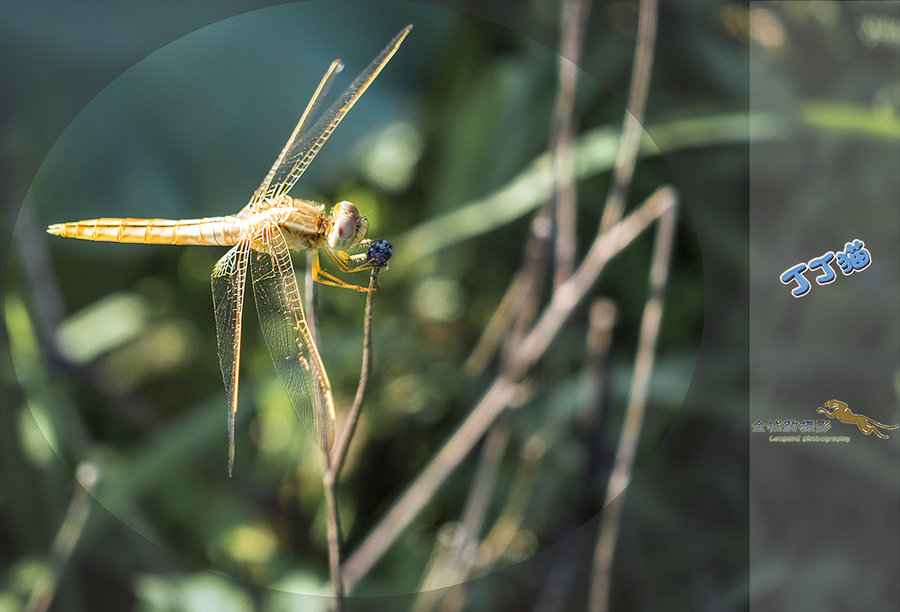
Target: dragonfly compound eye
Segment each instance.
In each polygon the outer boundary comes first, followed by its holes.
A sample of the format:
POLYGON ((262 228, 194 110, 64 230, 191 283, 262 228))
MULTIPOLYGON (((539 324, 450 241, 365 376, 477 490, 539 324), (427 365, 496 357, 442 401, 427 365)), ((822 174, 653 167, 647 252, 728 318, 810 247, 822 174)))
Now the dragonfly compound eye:
MULTIPOLYGON (((359 212, 356 206, 348 201, 342 201, 337 204, 337 206, 344 210, 341 214, 349 216, 355 219, 359 218, 359 212)), ((335 216, 337 216, 338 211, 335 211, 335 216)))
POLYGON ((341 216, 334 219, 334 224, 328 238, 329 246, 334 249, 343 249, 349 247, 355 241, 357 230, 357 220, 351 216, 341 216))

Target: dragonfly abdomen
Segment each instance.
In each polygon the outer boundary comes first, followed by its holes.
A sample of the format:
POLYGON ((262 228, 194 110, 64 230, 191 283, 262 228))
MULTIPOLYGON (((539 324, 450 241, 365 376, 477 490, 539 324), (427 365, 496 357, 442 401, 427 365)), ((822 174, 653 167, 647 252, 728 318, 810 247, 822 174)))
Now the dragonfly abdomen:
POLYGON ((211 245, 226 246, 235 244, 239 241, 244 222, 232 216, 175 220, 161 219, 103 218, 56 224, 49 226, 48 233, 66 237, 96 241, 151 244, 182 245, 211 245))

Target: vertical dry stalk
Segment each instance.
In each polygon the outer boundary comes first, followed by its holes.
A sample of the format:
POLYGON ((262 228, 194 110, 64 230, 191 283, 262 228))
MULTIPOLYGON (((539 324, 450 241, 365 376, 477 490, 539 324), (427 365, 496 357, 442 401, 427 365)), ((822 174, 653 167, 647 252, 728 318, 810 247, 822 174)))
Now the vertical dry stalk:
POLYGON ((671 208, 661 217, 657 230, 649 279, 648 297, 643 312, 632 381, 626 413, 607 490, 605 509, 602 516, 595 552, 590 594, 590 608, 592 612, 605 612, 608 608, 612 565, 624 500, 623 493, 631 477, 639 439, 646 412, 647 401, 662 313, 664 293, 669 271, 676 224, 676 208, 671 208))
POLYGON ((455 433, 409 486, 386 514, 371 531, 360 546, 347 560, 343 567, 345 586, 351 591, 355 585, 383 555, 412 519, 433 496, 436 490, 453 470, 460 463, 497 417, 502 409, 512 401, 515 395, 515 385, 507 380, 496 380, 476 407, 455 433))
POLYGON ((614 327, 617 315, 616 303, 607 298, 598 298, 592 302, 588 315, 588 333, 586 339, 586 366, 584 374, 583 407, 580 416, 581 424, 586 431, 592 431, 602 416, 603 398, 606 392, 607 382, 607 368, 614 327))
POLYGON ((549 149, 552 153, 556 187, 555 202, 543 205, 533 219, 524 250, 525 261, 513 278, 495 312, 465 365, 467 372, 479 372, 484 369, 500 345, 504 344, 506 358, 517 345, 532 323, 538 311, 543 275, 548 266, 548 251, 552 244, 555 249, 553 270, 554 288, 571 275, 575 262, 576 238, 575 226, 577 197, 576 190, 576 173, 573 151, 574 131, 574 104, 577 81, 577 66, 587 22, 589 0, 566 0, 561 4, 559 65, 557 91, 549 149))
POLYGON ((619 147, 613 173, 613 183, 607 199, 600 225, 601 232, 619 221, 624 210, 636 162, 641 139, 655 45, 657 18, 657 0, 640 0, 638 29, 627 105, 619 147))
MULTIPOLYGON (((503 507, 499 515, 480 544, 475 536, 480 532, 486 508, 468 506, 462 523, 453 535, 458 540, 447 547, 449 554, 443 567, 446 572, 441 581, 434 584, 430 588, 453 585, 441 591, 434 591, 422 594, 417 602, 431 602, 431 606, 419 606, 416 610, 439 609, 443 612, 456 612, 465 608, 467 589, 466 579, 475 571, 484 571, 494 566, 505 557, 509 557, 517 537, 521 532, 529 501, 533 498, 534 488, 546 448, 546 442, 536 433, 520 449, 520 463, 503 507)), ((487 438, 488 442, 499 436, 494 432, 503 431, 499 435, 508 436, 505 426, 499 425, 492 428, 487 438)), ((490 490, 484 489, 486 503, 493 492, 493 482, 490 490)))
POLYGON ((334 473, 334 463, 331 462, 329 455, 326 451, 325 456, 326 469, 323 479, 326 502, 329 563, 332 591, 332 612, 340 612, 343 602, 344 586, 341 571, 341 558, 342 540, 337 495, 336 479, 334 473))
POLYGON ((552 143, 557 184, 555 204, 556 222, 554 280, 554 288, 570 276, 575 266, 576 236, 576 207, 577 201, 574 158, 572 151, 575 130, 574 107, 578 65, 589 11, 589 0, 563 0, 561 7, 558 83, 552 143))
POLYGON ((370 276, 364 318, 363 358, 359 382, 352 407, 348 414, 344 428, 331 452, 333 460, 334 479, 336 480, 345 461, 348 449, 357 425, 367 386, 368 379, 371 368, 372 354, 372 327, 374 298, 377 287, 377 281, 380 269, 372 268, 370 276))
MULTIPOLYGON (((607 298, 598 298, 592 302, 588 316, 588 334, 586 340, 586 362, 583 385, 583 402, 579 420, 579 442, 587 451, 582 462, 580 491, 575 507, 565 531, 571 534, 599 508, 598 473, 602 468, 601 437, 602 432, 600 428, 607 388, 610 352, 617 312, 615 304, 607 298)), ((578 574, 579 565, 586 552, 586 542, 579 538, 568 535, 561 543, 552 566, 545 579, 542 591, 534 608, 535 612, 558 612, 567 609, 567 599, 572 592, 572 586, 578 574)))
POLYGON ((344 583, 341 564, 342 539, 337 494, 337 482, 340 471, 346 458, 347 451, 358 421, 366 390, 371 364, 371 338, 374 298, 377 286, 377 280, 380 268, 371 269, 364 318, 363 356, 359 382, 353 404, 348 414, 346 422, 336 443, 330 452, 325 452, 325 470, 323 478, 327 509, 329 564, 333 594, 332 608, 335 612, 339 612, 342 606, 344 591, 344 583))

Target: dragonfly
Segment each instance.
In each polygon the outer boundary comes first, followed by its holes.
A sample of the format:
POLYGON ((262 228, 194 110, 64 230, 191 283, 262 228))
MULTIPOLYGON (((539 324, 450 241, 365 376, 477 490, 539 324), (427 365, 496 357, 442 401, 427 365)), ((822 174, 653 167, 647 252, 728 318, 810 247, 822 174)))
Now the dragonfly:
POLYGON ((327 215, 323 205, 287 195, 342 120, 389 62, 413 27, 409 25, 401 30, 325 112, 313 121, 337 74, 344 68, 340 58, 333 61, 319 83, 303 114, 264 180, 241 211, 234 215, 180 220, 120 218, 103 218, 54 224, 47 228, 49 234, 85 240, 150 244, 229 246, 233 247, 215 264, 211 279, 217 339, 217 350, 228 402, 228 475, 233 473, 244 295, 249 268, 259 320, 275 369, 297 415, 325 453, 333 444, 335 413, 330 382, 303 309, 290 251, 307 251, 313 281, 367 293, 369 288, 349 283, 321 268, 318 255, 320 249, 345 273, 385 267, 392 252, 388 241, 367 239, 368 222, 351 202, 339 201, 327 215))

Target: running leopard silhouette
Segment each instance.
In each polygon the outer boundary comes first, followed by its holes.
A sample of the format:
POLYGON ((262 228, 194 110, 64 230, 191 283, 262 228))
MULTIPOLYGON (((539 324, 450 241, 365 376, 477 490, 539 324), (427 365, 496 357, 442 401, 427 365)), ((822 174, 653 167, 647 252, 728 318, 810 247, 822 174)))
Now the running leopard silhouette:
POLYGON ((824 403, 824 407, 818 407, 817 412, 825 414, 829 418, 836 418, 842 422, 856 425, 863 434, 868 435, 874 432, 877 436, 887 440, 888 436, 881 433, 877 428, 890 429, 897 429, 900 425, 888 425, 875 421, 864 415, 854 413, 849 409, 847 404, 836 399, 832 399, 824 403), (825 407, 834 409, 829 413, 825 407))

